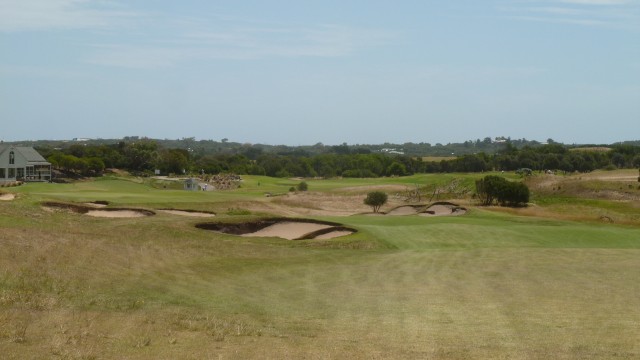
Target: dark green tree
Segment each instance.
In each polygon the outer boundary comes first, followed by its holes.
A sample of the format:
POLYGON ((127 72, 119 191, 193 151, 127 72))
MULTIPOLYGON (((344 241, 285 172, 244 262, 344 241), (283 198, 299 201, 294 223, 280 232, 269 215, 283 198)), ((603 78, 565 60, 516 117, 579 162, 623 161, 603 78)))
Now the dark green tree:
POLYGON ((387 175, 394 176, 402 176, 406 175, 407 171, 405 165, 401 163, 397 162, 393 162, 387 169, 387 175))
POLYGON ((518 182, 511 182, 501 177, 493 175, 489 175, 481 179, 476 181, 476 194, 482 205, 487 206, 491 205, 495 202, 501 206, 524 206, 528 203, 530 195, 529 189, 524 183, 518 182))

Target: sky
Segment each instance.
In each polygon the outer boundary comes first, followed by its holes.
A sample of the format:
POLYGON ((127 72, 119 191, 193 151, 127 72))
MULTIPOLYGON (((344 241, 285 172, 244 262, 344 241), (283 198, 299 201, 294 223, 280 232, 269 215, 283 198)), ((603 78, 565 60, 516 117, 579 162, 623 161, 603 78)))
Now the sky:
POLYGON ((0 141, 49 139, 146 137, 162 139, 196 138, 251 143, 301 145, 323 144, 447 143, 501 136, 540 141, 553 140, 570 144, 601 144, 640 139, 640 0, 318 0, 227 0, 0 0, 0 141))

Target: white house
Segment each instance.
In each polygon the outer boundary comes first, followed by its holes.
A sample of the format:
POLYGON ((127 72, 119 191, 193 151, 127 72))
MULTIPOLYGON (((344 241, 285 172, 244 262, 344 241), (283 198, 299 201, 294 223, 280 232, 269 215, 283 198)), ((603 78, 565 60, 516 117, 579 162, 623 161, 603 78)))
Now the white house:
POLYGON ((36 150, 31 147, 23 147, 8 145, 0 145, 0 183, 4 182, 19 181, 49 181, 52 175, 51 164, 44 159, 36 150))

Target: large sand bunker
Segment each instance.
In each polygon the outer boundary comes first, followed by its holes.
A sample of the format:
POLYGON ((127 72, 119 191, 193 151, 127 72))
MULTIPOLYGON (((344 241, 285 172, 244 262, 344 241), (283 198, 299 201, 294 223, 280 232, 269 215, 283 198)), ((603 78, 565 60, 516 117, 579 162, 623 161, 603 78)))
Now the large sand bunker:
POLYGON ((345 227, 340 224, 336 223, 304 219, 275 218, 249 222, 233 224, 225 223, 205 223, 196 225, 198 228, 247 237, 278 237, 291 240, 318 239, 329 239, 349 235, 358 231, 354 229, 345 227))
POLYGON ((157 211, 164 213, 175 215, 194 217, 215 217, 216 215, 215 213, 209 212, 190 210, 165 209, 161 209, 157 211))
POLYGON ((45 202, 41 204, 48 209, 59 209, 69 211, 94 217, 119 218, 131 218, 155 215, 156 214, 152 211, 144 209, 126 208, 101 208, 97 209, 94 205, 75 204, 54 202, 45 202))
POLYGON ((15 194, 11 193, 0 193, 0 201, 11 201, 15 199, 15 194))

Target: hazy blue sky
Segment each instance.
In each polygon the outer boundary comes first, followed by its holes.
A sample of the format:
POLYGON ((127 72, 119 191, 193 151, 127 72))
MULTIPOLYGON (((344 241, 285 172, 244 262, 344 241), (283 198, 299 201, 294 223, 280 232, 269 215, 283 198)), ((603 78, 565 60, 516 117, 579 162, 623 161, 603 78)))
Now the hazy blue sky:
POLYGON ((174 139, 185 137, 273 144, 420 142, 443 143, 498 136, 544 141, 548 138, 567 143, 603 143, 640 139, 640 0, 510 0, 322 1, 107 0, 0 0, 0 138, 6 141, 35 139, 110 138, 133 135, 174 139))

